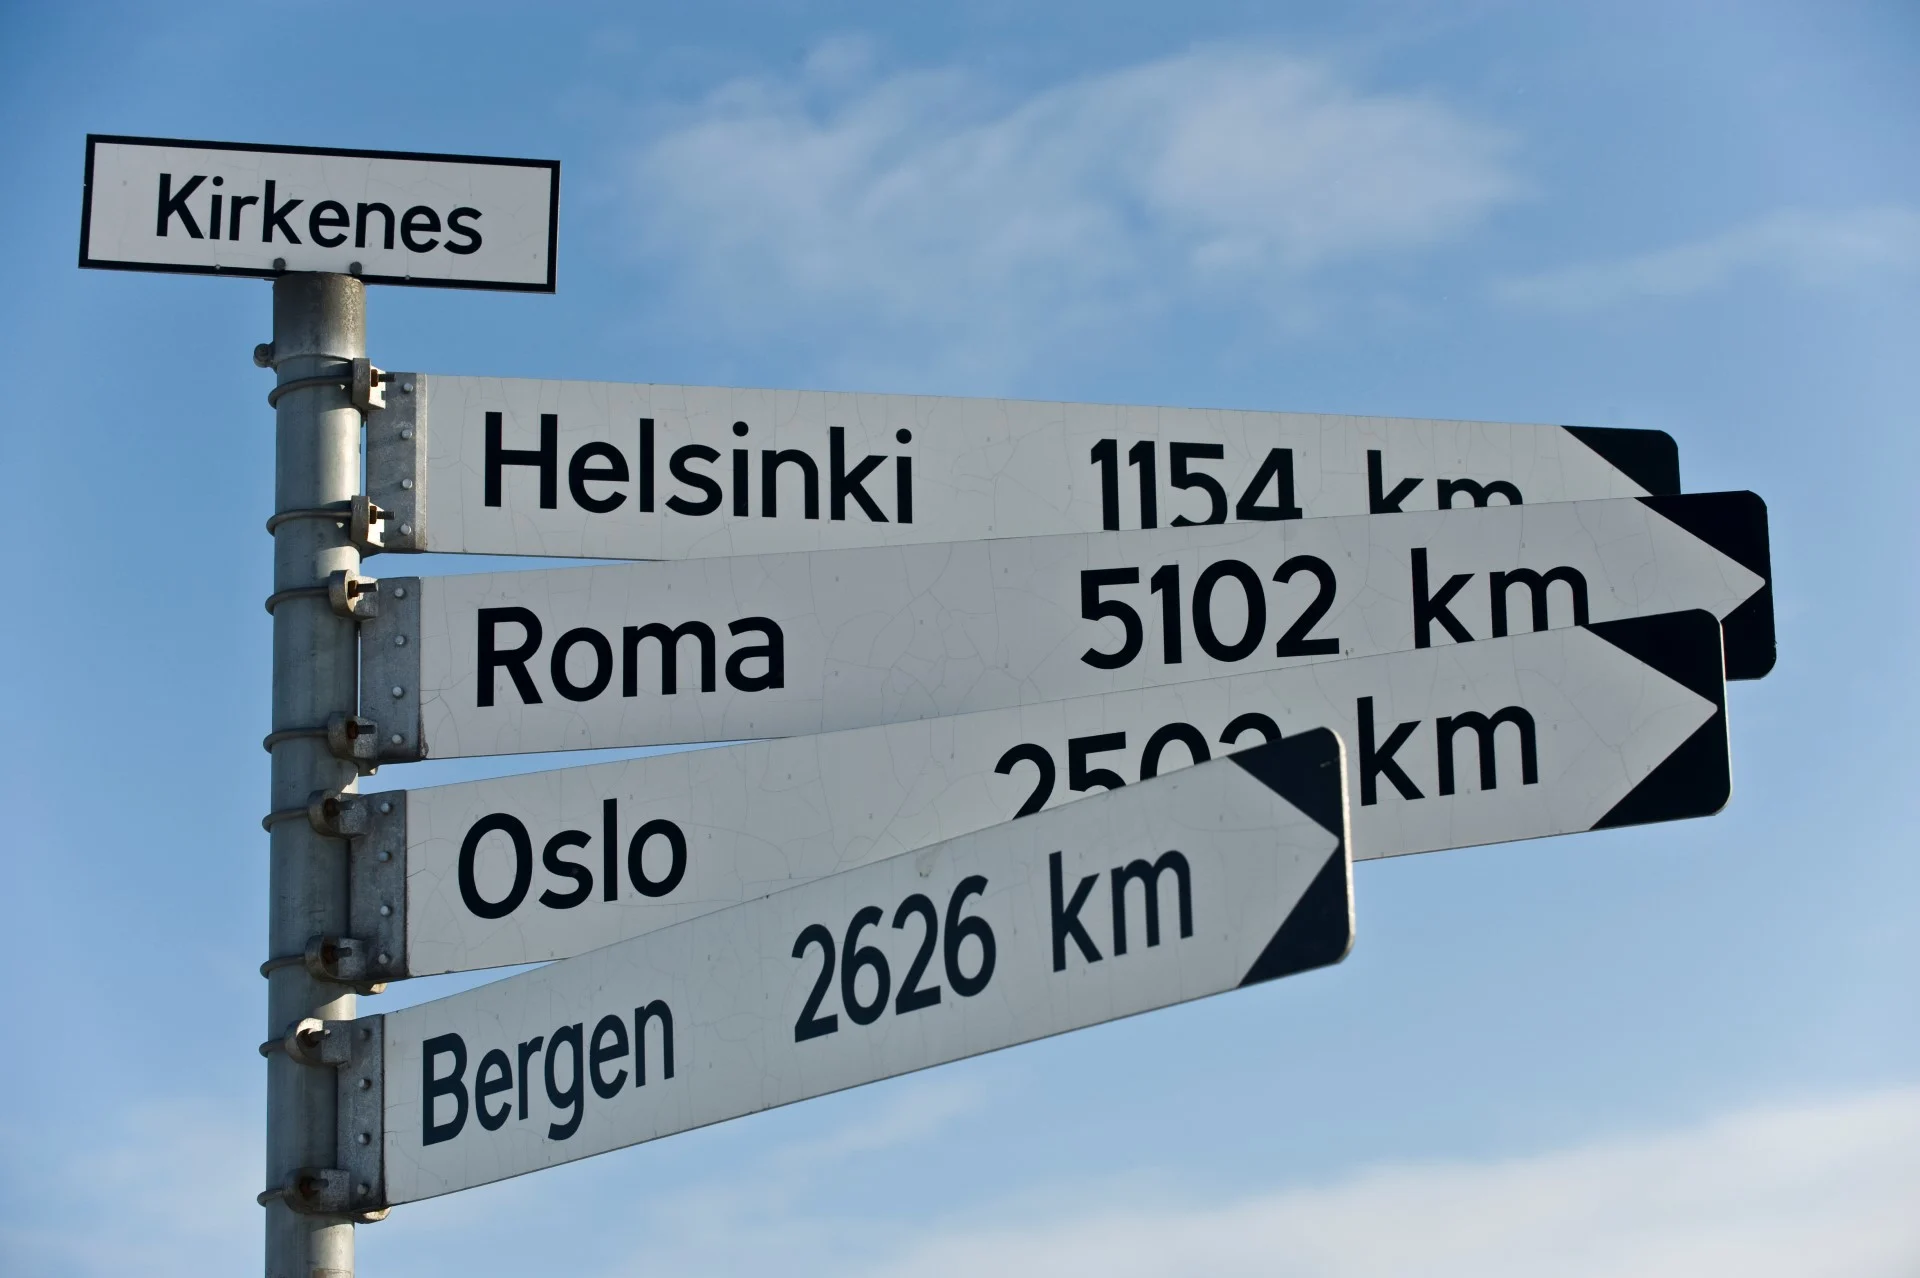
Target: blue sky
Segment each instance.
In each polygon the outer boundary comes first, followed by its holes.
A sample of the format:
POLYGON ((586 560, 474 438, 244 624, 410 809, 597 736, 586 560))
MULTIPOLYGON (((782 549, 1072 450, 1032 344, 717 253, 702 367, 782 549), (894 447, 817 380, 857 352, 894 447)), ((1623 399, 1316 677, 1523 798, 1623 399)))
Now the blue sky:
MULTIPOLYGON (((364 1273, 969 1273, 1476 1274, 1909 1274, 1920 1255, 1920 857, 1915 857, 1915 476, 1920 474, 1920 16, 1911 5, 1391 3, 1321 6, 978 3, 956 7, 712 2, 702 5, 9 5, 0 12, 5 510, 10 571, 0 949, 0 1269, 11 1273, 196 1275, 257 1264, 261 1134, 266 760, 271 417, 248 350, 269 334, 265 284, 75 270, 83 136, 87 131, 552 157, 564 162, 560 292, 553 297, 375 290, 369 340, 376 363, 435 372, 965 394, 1659 427, 1676 436, 1688 489, 1753 488, 1771 505, 1781 660, 1771 678, 1731 689, 1736 798, 1716 819, 1361 866, 1356 952, 1338 969, 1073 1035, 408 1208, 359 1233, 364 1273)), ((383 769, 389 787, 555 764, 542 758, 383 769)), ((443 977, 365 1003, 374 1011, 458 989, 443 977)))

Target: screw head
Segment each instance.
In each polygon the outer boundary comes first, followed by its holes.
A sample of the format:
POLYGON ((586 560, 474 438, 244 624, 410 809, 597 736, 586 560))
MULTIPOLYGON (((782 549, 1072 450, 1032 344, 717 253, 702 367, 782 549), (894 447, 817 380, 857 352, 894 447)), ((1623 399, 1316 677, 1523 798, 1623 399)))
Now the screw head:
POLYGON ((366 1091, 370 1090, 372 1085, 369 1078, 362 1077, 358 1080, 357 1085, 359 1090, 366 1091))
POLYGON ((376 859, 382 863, 389 862, 392 857, 391 851, 386 849, 381 849, 376 854, 376 859))
POLYGON ((413 532, 413 526, 409 523, 403 523, 401 526, 401 532, 403 536, 412 536, 413 532))
POLYGON ((271 366, 274 356, 274 345, 269 342, 258 343, 253 349, 252 359, 257 367, 265 368, 271 366))
POLYGON ((401 482, 401 488, 404 490, 411 490, 414 486, 414 481, 410 478, 403 478, 401 482))
POLYGON ((405 587, 396 587, 393 592, 395 598, 400 599, 404 599, 407 593, 405 587))
POLYGON ((382 801, 379 805, 378 809, 381 814, 390 814, 392 810, 392 805, 390 801, 382 801))
POLYGON ((405 693, 401 686, 397 685, 391 688, 391 695, 396 699, 404 697, 405 693))
POLYGON ((370 1135, 364 1132, 358 1134, 356 1138, 359 1145, 366 1146, 370 1144, 370 1135))
POLYGON ((412 440, 414 433, 413 428, 403 428, 400 432, 400 437, 404 440, 412 440))
POLYGON ((377 955, 377 962, 383 967, 387 966, 390 961, 390 956, 386 953, 381 953, 377 955))
POLYGON ((404 737, 398 733, 393 733, 389 739, 391 744, 398 747, 404 743, 404 737))
POLYGON ((382 917, 390 917, 393 911, 390 904, 383 903, 379 908, 379 912, 382 917))
POLYGON ((414 383, 411 381, 407 381, 402 384, 403 391, 407 393, 412 393, 414 389, 414 383))

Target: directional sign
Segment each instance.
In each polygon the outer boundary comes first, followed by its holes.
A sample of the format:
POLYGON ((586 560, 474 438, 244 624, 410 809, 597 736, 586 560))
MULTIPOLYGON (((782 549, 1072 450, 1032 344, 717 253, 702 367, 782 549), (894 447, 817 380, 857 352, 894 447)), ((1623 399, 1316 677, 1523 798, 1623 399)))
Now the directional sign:
POLYGON ((772 892, 1112 788, 1139 783, 1229 750, 1327 725, 1347 741, 1355 860, 1712 814, 1726 803, 1730 786, 1720 628, 1710 613, 1695 611, 809 737, 797 737, 364 797, 353 857, 353 930, 375 962, 367 978, 383 980, 568 957, 772 892))
POLYGON ((920 543, 1678 493, 1678 460, 1672 438, 1659 431, 969 399, 457 377, 403 373, 368 425, 368 496, 390 514, 381 532, 386 549, 633 559, 701 557, 920 543))
POLYGON ((1759 677, 1774 661, 1765 507, 1752 493, 1727 493, 1142 531, 386 581, 376 617, 362 625, 362 749, 387 760, 790 736, 1012 706, 1437 645, 1583 622, 1703 607, 1723 620, 1728 677, 1759 677))
POLYGON ((1146 783, 861 867, 381 1019, 337 1023, 339 1031, 382 1041, 339 1071, 347 1179, 362 1204, 423 1199, 938 1064, 1338 962, 1352 942, 1351 892, 1340 743, 1320 729, 1146 783))
POLYGON ((545 292, 555 291, 559 165, 554 161, 89 135, 87 145, 80 252, 81 267, 245 276, 275 276, 289 271, 349 273, 367 282, 545 292))

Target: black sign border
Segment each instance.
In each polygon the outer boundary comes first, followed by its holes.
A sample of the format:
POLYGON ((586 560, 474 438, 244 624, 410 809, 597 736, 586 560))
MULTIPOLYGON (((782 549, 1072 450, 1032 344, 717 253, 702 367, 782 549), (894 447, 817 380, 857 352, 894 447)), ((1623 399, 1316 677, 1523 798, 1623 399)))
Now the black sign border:
POLYGON ((101 143, 265 153, 478 164, 549 170, 549 232, 545 283, 442 279, 366 274, 357 275, 364 283, 475 290, 547 293, 557 292, 557 248, 560 178, 560 161, 422 152, 225 142, 91 133, 87 134, 78 265, 82 268, 250 278, 275 278, 292 272, 263 268, 175 265, 90 258, 89 242, 96 145, 101 143))

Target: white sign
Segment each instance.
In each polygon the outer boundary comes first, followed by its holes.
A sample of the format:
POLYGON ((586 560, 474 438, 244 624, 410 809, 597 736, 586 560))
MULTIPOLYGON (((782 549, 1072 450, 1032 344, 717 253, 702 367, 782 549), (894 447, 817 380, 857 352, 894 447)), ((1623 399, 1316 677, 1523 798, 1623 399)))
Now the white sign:
POLYGON ((1700 607, 1724 620, 1728 677, 1763 675, 1774 661, 1764 506, 1752 493, 1730 493, 1311 520, 457 576, 386 580, 377 618, 362 624, 362 707, 388 760, 793 736, 1147 687, 1700 607))
POLYGON ((1359 860, 1713 814, 1731 790, 1719 624, 1696 610, 1417 651, 815 736, 790 738, 370 796, 375 826, 357 847, 354 933, 400 959, 374 974, 389 979, 565 958, 731 905, 1105 790, 1131 785, 1241 747, 1326 725, 1347 741, 1354 859, 1359 860))
POLYGON ((258 145, 92 135, 88 136, 80 254, 81 267, 269 277, 288 271, 351 273, 368 282, 545 292, 555 289, 559 162, 398 152, 258 145))
POLYGON ((383 1018, 383 1196, 388 1204, 431 1197, 900 1074, 1338 962, 1352 943, 1352 908, 1340 744, 1323 730, 846 872, 383 1018))
POLYGON ((631 559, 683 558, 938 542, 1663 494, 1680 490, 1672 438, 1659 431, 947 398, 436 376, 402 373, 368 424, 368 496, 391 515, 382 532, 387 549, 631 559))

